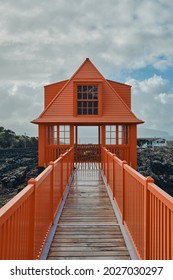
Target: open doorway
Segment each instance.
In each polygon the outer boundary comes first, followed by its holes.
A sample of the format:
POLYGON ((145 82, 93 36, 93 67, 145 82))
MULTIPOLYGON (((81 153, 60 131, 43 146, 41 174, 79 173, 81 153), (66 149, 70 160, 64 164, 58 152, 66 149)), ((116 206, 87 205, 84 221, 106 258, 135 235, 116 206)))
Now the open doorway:
POLYGON ((98 135, 98 126, 78 126, 78 144, 99 144, 98 135))
POLYGON ((101 155, 100 138, 100 127, 98 126, 78 126, 74 129, 76 129, 75 138, 75 144, 76 142, 75 149, 75 156, 76 162, 100 162, 101 155))

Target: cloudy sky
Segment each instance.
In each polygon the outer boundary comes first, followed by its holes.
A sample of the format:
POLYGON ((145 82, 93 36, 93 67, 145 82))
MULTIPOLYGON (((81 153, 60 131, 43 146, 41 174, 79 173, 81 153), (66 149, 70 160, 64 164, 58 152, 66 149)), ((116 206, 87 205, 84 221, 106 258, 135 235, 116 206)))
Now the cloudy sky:
POLYGON ((37 126, 29 123, 43 111, 43 85, 70 78, 86 57, 90 58, 95 65, 106 78, 132 85, 132 104, 134 113, 146 122, 143 126, 143 132, 150 131, 158 137, 159 131, 165 135, 173 135, 173 15, 173 1, 167 0, 64 0, 0 0, 0 126, 13 130, 18 134, 37 135, 37 126))

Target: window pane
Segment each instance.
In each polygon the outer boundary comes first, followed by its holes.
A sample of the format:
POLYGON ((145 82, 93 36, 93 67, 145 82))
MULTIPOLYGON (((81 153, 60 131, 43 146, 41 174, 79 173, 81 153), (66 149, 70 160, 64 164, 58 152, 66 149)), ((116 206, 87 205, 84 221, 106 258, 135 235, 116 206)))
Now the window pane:
POLYGON ((64 138, 60 138, 60 144, 63 145, 64 143, 64 138))
POLYGON ((96 85, 81 85, 77 86, 77 111, 78 115, 83 115, 81 114, 88 115, 98 115, 98 86, 96 85))
POLYGON ((116 138, 115 132, 110 131, 112 132, 110 132, 111 139, 116 138))
POLYGON ((70 139, 66 138, 64 140, 64 144, 69 145, 70 143, 70 139))
POLYGON ((64 131, 64 125, 60 125, 59 127, 59 131, 64 131))
POLYGON ((82 107, 82 102, 80 101, 78 101, 78 107, 82 107))
POLYGON ((94 92, 98 92, 98 86, 95 85, 93 88, 94 90, 94 92))
POLYGON ((116 144, 116 140, 114 138, 112 139, 111 137, 111 144, 114 145, 116 144))
POLYGON ((78 115, 81 115, 82 113, 82 108, 78 108, 78 115))
POLYGON ((108 125, 106 125, 106 132, 110 131, 110 126, 108 125))
POLYGON ((91 115, 92 115, 92 108, 89 108, 88 110, 88 114, 91 115))
POLYGON ((70 138, 70 132, 66 131, 65 134, 65 138, 70 138))
POLYGON ((82 86, 77 86, 77 90, 78 94, 80 92, 82 92, 82 86))
POLYGON ((87 92, 87 86, 83 86, 83 92, 87 92))
POLYGON ((60 138, 64 138, 64 132, 62 131, 59 132, 60 138))
POLYGON ((94 108, 97 108, 98 106, 98 102, 96 101, 94 101, 94 108))
POLYGON ((118 133, 118 137, 119 139, 122 138, 123 134, 122 136, 122 131, 119 131, 118 133))
POLYGON ((106 132, 106 137, 107 139, 110 138, 110 133, 108 132, 106 132))
POLYGON ((98 113, 98 109, 94 108, 94 115, 97 115, 98 113))
POLYGON ((78 99, 82 99, 82 93, 78 93, 78 99))
POLYGON ((111 125, 111 131, 116 131, 116 126, 115 125, 111 125))
POLYGON ((88 86, 88 92, 91 93, 92 93, 93 86, 88 86))
POLYGON ((94 93, 94 99, 98 99, 98 93, 94 93))
POLYGON ((92 93, 89 92, 88 95, 88 99, 92 99, 93 96, 92 93))
POLYGON ((106 126, 106 143, 108 144, 115 145, 116 143, 116 125, 108 125, 110 126, 106 126))
POLYGON ((69 125, 65 125, 65 131, 69 131, 68 132, 70 131, 70 126, 69 125))
POLYGON ((87 99, 87 93, 84 93, 83 95, 83 99, 87 99))

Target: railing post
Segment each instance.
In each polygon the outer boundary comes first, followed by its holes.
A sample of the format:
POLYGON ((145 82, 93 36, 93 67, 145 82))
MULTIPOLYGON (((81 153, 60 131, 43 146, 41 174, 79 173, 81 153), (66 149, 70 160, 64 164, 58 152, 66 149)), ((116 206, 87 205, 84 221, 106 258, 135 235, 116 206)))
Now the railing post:
POLYGON ((67 154, 66 159, 66 165, 67 171, 66 169, 67 177, 66 175, 67 180, 67 184, 66 185, 68 184, 69 176, 69 154, 67 154))
POLYGON ((107 184, 109 184, 109 151, 106 152, 107 166, 107 184))
POLYGON ((116 178, 115 169, 115 160, 116 154, 113 154, 113 200, 115 196, 115 182, 116 178))
POLYGON ((51 178, 50 193, 50 221, 53 226, 54 223, 54 175, 55 177, 54 172, 54 163, 52 160, 49 164, 51 167, 52 165, 51 178))
POLYGON ((149 246, 152 244, 149 244, 149 226, 150 222, 149 218, 149 214, 150 208, 149 210, 150 205, 148 197, 148 184, 150 183, 154 183, 154 179, 152 177, 148 176, 146 179, 146 181, 144 189, 144 260, 146 260, 150 259, 149 252, 149 246))
POLYGON ((61 189, 61 199, 63 199, 63 156, 61 153, 60 158, 60 175, 61 189))
POLYGON ((35 220, 36 204, 36 180, 33 178, 32 178, 28 181, 28 185, 33 185, 34 190, 33 195, 31 206, 30 215, 30 221, 31 223, 29 228, 30 234, 29 232, 29 236, 28 253, 28 258, 29 260, 33 260, 34 258, 35 242, 35 220))
POLYGON ((103 172, 104 174, 104 151, 102 146, 101 148, 101 169, 103 172))
POLYGON ((122 197, 122 205, 123 203, 122 208, 122 224, 124 224, 125 218, 125 202, 126 204, 125 197, 125 186, 126 188, 125 183, 125 172, 124 165, 128 164, 127 163, 124 159, 122 162, 122 194, 123 192, 122 197))

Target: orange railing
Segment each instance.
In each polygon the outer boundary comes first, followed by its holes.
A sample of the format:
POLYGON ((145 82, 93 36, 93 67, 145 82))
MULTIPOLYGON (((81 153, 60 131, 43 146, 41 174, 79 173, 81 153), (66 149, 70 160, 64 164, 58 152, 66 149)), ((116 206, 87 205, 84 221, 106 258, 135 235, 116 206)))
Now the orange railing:
POLYGON ((111 153, 106 148, 102 148, 102 168, 108 184, 112 192, 114 199, 119 210, 122 221, 126 228, 134 245, 137 254, 140 259, 161 259, 159 260, 173 259, 173 198, 154 184, 154 180, 150 177, 146 178, 129 166, 126 162, 121 160, 111 153))
POLYGON ((60 147, 52 145, 47 145, 45 151, 45 162, 46 166, 48 165, 50 161, 54 161, 58 158, 59 158, 61 154, 63 154, 68 150, 69 150, 70 147, 66 146, 66 147, 64 146, 60 147))
POLYGON ((15 259, 39 259, 45 242, 62 199, 74 169, 74 149, 72 148, 59 157, 55 162, 51 162, 49 166, 35 179, 29 180, 28 185, 8 203, 0 209, 0 259, 6 259, 10 260, 15 259))
POLYGON ((75 147, 75 161, 78 162, 100 162, 101 160, 101 150, 100 145, 96 144, 77 144, 75 147))
POLYGON ((116 154, 116 156, 122 160, 126 160, 129 165, 130 163, 130 145, 106 145, 105 148, 109 150, 111 153, 116 154))

